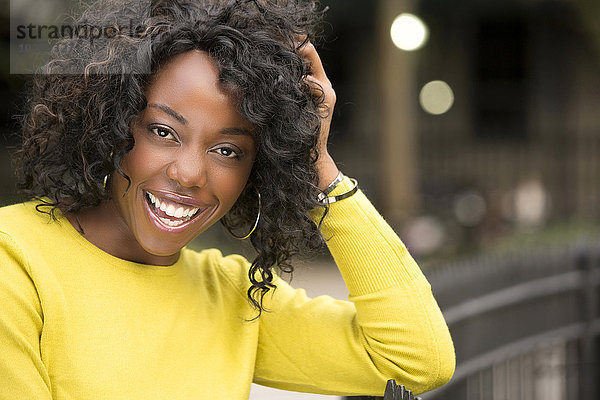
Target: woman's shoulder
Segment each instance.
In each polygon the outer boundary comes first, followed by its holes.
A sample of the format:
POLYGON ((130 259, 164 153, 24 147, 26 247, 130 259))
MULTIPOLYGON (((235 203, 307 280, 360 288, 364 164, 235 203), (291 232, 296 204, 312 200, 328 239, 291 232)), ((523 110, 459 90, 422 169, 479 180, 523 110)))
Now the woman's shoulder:
POLYGON ((31 210, 35 210, 36 202, 32 201, 28 201, 30 202, 25 202, 0 206, 0 216, 3 216, 2 222, 6 218, 8 218, 27 215, 30 214, 31 210))
POLYGON ((20 249, 26 253, 40 253, 46 249, 59 243, 64 244, 67 237, 69 237, 66 221, 58 211, 55 217, 45 212, 47 209, 36 207, 42 204, 39 200, 26 202, 0 207, 0 246, 5 247, 11 247, 10 243, 17 244, 20 249))
POLYGON ((36 207, 41 202, 32 201, 20 203, 0 207, 0 231, 10 235, 22 233, 29 234, 34 234, 39 228, 52 222, 53 218, 48 214, 40 212, 36 207))
MULTIPOLYGON (((37 240, 37 236, 40 232, 40 217, 36 215, 35 204, 28 202, 9 205, 0 207, 0 262, 3 267, 7 267, 7 260, 15 262, 22 265, 26 263, 26 248, 34 248, 37 240)), ((2 273, 6 274, 6 268, 4 268, 2 273)))

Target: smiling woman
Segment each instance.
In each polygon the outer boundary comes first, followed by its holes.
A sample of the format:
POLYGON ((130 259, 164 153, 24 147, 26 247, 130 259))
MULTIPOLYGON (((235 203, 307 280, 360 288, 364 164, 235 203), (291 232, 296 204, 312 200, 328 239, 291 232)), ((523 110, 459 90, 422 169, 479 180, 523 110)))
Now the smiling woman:
POLYGON ((310 39, 322 13, 312 0, 153 0, 97 0, 75 23, 114 28, 116 35, 91 41, 67 37, 55 44, 52 58, 34 79, 22 128, 22 144, 15 157, 25 202, 0 209, 0 398, 71 399, 247 399, 251 382, 296 391, 345 395, 358 394, 381 395, 390 377, 418 394, 445 383, 454 371, 454 355, 450 336, 427 281, 403 244, 358 188, 356 181, 341 174, 326 148, 335 94, 310 39), (291 257, 320 248, 325 238, 350 292, 350 303, 323 296, 311 299, 279 278, 274 270, 291 271, 291 257), (191 251, 186 245, 217 221, 249 238, 257 254, 251 262, 238 255, 224 256, 217 250, 191 251), (134 35, 124 27, 133 21, 143 28, 134 35))
POLYGON ((96 246, 117 257, 147 264, 172 265, 178 259, 180 250, 193 239, 222 217, 232 208, 245 186, 256 156, 256 145, 251 124, 240 115, 232 97, 223 91, 219 84, 219 70, 207 53, 195 50, 177 56, 161 69, 150 82, 146 91, 147 107, 132 121, 131 130, 135 145, 124 157, 120 165, 125 177, 115 173, 110 180, 112 200, 99 207, 77 213, 79 225, 74 214, 68 216, 72 224, 81 227, 81 231, 96 246), (95 220, 103 223, 96 227, 95 220))

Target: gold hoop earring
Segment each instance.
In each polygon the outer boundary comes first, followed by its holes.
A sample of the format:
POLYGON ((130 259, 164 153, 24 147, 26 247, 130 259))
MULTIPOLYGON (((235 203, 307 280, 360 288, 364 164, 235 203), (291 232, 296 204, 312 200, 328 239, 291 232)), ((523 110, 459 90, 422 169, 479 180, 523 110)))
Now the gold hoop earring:
MULTIPOLYGON (((110 174, 106 174, 104 177, 103 182, 103 189, 106 190, 108 182, 108 181, 110 174)), ((114 153, 112 150, 109 155, 109 158, 112 159, 114 154, 114 153)))
POLYGON ((244 236, 238 236, 233 233, 227 225, 223 221, 221 218, 221 222, 225 228, 226 231, 234 238, 239 240, 243 240, 249 238, 256 229, 258 225, 260 219, 261 213, 261 197, 260 192, 257 191, 258 199, 258 213, 255 221, 253 226, 248 234, 244 236))

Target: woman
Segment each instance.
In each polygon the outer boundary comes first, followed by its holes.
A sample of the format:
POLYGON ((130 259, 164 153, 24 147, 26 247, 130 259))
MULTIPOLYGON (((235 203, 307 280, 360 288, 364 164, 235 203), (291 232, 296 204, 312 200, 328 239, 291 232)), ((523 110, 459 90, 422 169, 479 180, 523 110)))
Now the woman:
POLYGON ((55 46, 52 58, 34 83, 23 131, 23 145, 16 155, 23 192, 33 200, 0 210, 0 398, 50 399, 238 399, 247 398, 251 382, 292 390, 345 395, 360 394, 381 395, 387 379, 393 378, 418 394, 445 383, 454 371, 454 355, 450 336, 427 282, 401 242, 352 181, 340 174, 326 147, 335 95, 310 40, 320 12, 311 2, 166 0, 152 2, 100 0, 84 13, 76 25, 102 28, 107 37, 91 41, 80 37, 67 38, 55 46), (318 248, 324 236, 348 286, 352 303, 324 297, 309 299, 302 290, 294 290, 273 273, 274 266, 290 272, 290 257, 318 248), (184 247, 219 219, 238 238, 249 238, 258 255, 250 262, 238 255, 223 257, 218 250, 192 251, 184 247))

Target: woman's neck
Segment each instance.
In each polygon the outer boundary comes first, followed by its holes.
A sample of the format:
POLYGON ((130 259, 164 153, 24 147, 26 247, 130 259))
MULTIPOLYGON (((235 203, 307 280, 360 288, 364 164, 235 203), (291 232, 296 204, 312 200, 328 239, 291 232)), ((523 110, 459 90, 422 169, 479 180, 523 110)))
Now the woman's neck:
POLYGON ((75 214, 71 213, 66 215, 67 219, 72 225, 84 238, 95 246, 107 253, 124 260, 150 265, 169 266, 175 263, 179 257, 179 253, 167 256, 158 256, 147 252, 137 241, 129 229, 112 201, 108 200, 96 207, 81 210, 75 214))

